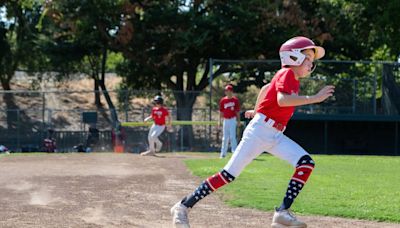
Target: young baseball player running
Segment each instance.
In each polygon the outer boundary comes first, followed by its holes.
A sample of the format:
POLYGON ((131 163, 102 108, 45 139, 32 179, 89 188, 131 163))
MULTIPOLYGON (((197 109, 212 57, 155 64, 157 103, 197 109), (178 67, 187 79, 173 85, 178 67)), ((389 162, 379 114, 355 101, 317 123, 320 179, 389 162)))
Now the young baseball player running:
POLYGON ((236 133, 236 129, 237 125, 240 125, 240 115, 239 117, 240 106, 238 98, 233 95, 233 86, 228 84, 225 88, 225 96, 220 101, 219 106, 220 112, 220 116, 218 124, 219 128, 223 118, 223 132, 221 150, 220 154, 220 158, 224 158, 226 156, 229 142, 231 146, 231 150, 232 154, 236 149, 237 145, 236 133))
POLYGON ((155 106, 152 108, 151 115, 145 118, 144 120, 145 122, 151 120, 149 119, 153 119, 154 122, 150 129, 148 136, 149 146, 149 150, 142 153, 141 154, 141 155, 146 156, 155 155, 155 153, 160 151, 162 147, 162 143, 158 138, 165 129, 165 128, 167 124, 167 128, 171 128, 172 121, 171 120, 171 116, 169 115, 169 111, 164 107, 163 103, 164 101, 162 97, 158 95, 154 98, 153 102, 155 106))
POLYGON ((298 96, 300 84, 299 80, 309 75, 315 68, 314 60, 322 58, 325 53, 324 48, 317 46, 309 39, 305 37, 294 37, 283 44, 279 51, 282 67, 275 75, 269 84, 261 89, 256 102, 255 109, 246 112, 246 117, 254 117, 244 131, 242 139, 231 159, 221 171, 203 181, 195 191, 174 205, 171 210, 175 227, 189 227, 188 212, 196 203, 206 196, 224 185, 233 181, 250 162, 264 151, 268 152, 288 162, 294 167, 295 171, 290 180, 281 205, 275 209, 272 224, 273 228, 286 227, 299 228, 308 227, 305 223, 296 218, 289 209, 308 179, 315 165, 314 161, 306 151, 296 143, 283 134, 287 124, 293 113, 296 106, 318 103, 333 95, 334 86, 326 86, 313 96, 298 96))

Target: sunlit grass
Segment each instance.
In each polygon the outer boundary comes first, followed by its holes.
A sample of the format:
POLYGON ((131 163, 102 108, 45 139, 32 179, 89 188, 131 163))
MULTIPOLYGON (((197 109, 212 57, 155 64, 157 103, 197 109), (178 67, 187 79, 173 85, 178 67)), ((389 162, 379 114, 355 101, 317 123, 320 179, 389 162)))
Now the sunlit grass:
MULTIPOLYGON (((314 155, 313 157, 316 162, 316 167, 308 182, 292 207, 295 211, 304 214, 326 215, 382 221, 400 222, 400 157, 368 156, 340 156, 314 155)), ((234 182, 218 191, 219 196, 229 205, 240 207, 256 208, 262 210, 271 211, 274 207, 279 205, 286 190, 287 184, 293 172, 293 168, 283 161, 268 155, 262 155, 253 161, 234 182)), ((193 159, 184 161, 194 174, 203 178, 213 174, 221 169, 229 159, 207 158, 209 159, 193 159)))

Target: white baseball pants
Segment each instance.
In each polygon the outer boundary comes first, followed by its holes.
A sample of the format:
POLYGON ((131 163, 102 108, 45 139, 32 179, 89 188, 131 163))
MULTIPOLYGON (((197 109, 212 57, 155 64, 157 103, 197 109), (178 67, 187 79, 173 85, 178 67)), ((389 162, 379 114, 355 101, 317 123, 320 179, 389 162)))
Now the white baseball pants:
POLYGON ((240 143, 237 148, 237 149, 229 161, 224 168, 226 171, 235 177, 239 176, 242 170, 255 158, 265 151, 286 161, 295 167, 300 158, 308 153, 300 146, 281 132, 273 127, 274 121, 272 120, 266 122, 265 120, 266 116, 258 112, 246 128, 240 143))
POLYGON ((150 129, 148 136, 149 146, 149 150, 154 152, 158 152, 160 151, 162 147, 162 143, 158 138, 164 130, 165 129, 165 125, 159 125, 153 124, 150 129))
POLYGON ((227 153, 228 147, 229 142, 230 142, 231 148, 231 152, 234 153, 237 147, 236 130, 237 125, 237 121, 235 117, 228 119, 224 118, 223 123, 223 131, 222 144, 221 148, 220 157, 225 157, 227 153))

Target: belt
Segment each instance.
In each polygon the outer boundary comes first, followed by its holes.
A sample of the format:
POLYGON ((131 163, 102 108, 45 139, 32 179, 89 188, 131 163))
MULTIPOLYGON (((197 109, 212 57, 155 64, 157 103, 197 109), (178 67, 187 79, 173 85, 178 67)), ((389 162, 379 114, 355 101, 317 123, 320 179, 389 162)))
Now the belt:
POLYGON ((280 123, 279 123, 272 119, 268 117, 265 117, 264 121, 269 124, 273 127, 279 131, 283 131, 282 132, 286 129, 286 126, 280 123))

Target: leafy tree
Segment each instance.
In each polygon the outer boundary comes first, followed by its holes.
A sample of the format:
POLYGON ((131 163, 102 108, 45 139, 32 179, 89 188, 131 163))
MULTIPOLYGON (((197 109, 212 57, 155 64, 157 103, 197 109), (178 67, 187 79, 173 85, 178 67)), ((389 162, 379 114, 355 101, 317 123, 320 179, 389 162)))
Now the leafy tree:
MULTIPOLYGON (((38 36, 38 32, 35 26, 40 18, 41 12, 41 1, 28 0, 10 1, 0 0, 0 9, 1 13, 0 24, 0 78, 1 85, 4 90, 11 90, 11 81, 14 75, 15 71, 19 68, 27 69, 37 67, 43 59, 37 51, 37 46, 35 42, 38 36)), ((15 101, 12 93, 4 93, 3 98, 7 111, 7 123, 8 129, 14 129, 18 126, 17 123, 22 122, 30 123, 30 118, 22 111, 18 112, 19 108, 15 101), (17 113, 19 120, 15 119, 17 113)))
POLYGON ((2 0, 0 3, 0 9, 4 10, 2 19, 0 17, 0 45, 1 49, 0 58, 0 81, 4 90, 11 90, 10 82, 14 75, 15 70, 22 66, 33 66, 38 60, 37 56, 34 54, 37 49, 35 43, 38 33, 35 27, 41 15, 40 8, 41 1, 28 0, 10 1, 2 0))
POLYGON ((46 12, 45 10, 46 19, 42 21, 41 27, 48 38, 48 44, 45 46, 49 47, 48 53, 52 53, 51 58, 54 66, 64 66, 66 63, 71 65, 68 69, 74 71, 86 72, 94 80, 95 104, 99 107, 101 106, 99 90, 101 90, 111 111, 111 115, 114 125, 118 120, 114 105, 108 93, 105 83, 105 77, 107 58, 109 51, 108 42, 99 34, 99 26, 103 26, 103 24, 112 24, 115 20, 118 24, 118 17, 115 13, 121 6, 122 2, 109 0, 97 1, 92 0, 82 1, 78 0, 66 1, 49 1, 46 6, 46 12))
MULTIPOLYGON (((142 1, 139 10, 123 11, 121 15, 121 22, 113 36, 105 28, 102 33, 110 42, 112 49, 122 52, 126 60, 120 69, 126 83, 133 88, 143 87, 155 89, 168 89, 173 90, 178 110, 177 117, 182 120, 190 120, 192 116, 192 107, 198 95, 197 91, 203 91, 209 84, 209 58, 234 59, 277 58, 277 49, 283 40, 295 35, 302 34, 314 37, 318 35, 313 32, 322 25, 313 21, 301 20, 306 13, 296 1, 289 1, 294 4, 278 1, 271 2, 258 0, 242 1, 237 0, 231 1, 172 1, 163 0, 159 1, 142 1)), ((222 65, 214 70, 214 79, 229 70, 227 65, 222 65)), ((134 3, 131 3, 131 8, 135 7, 134 3)))

